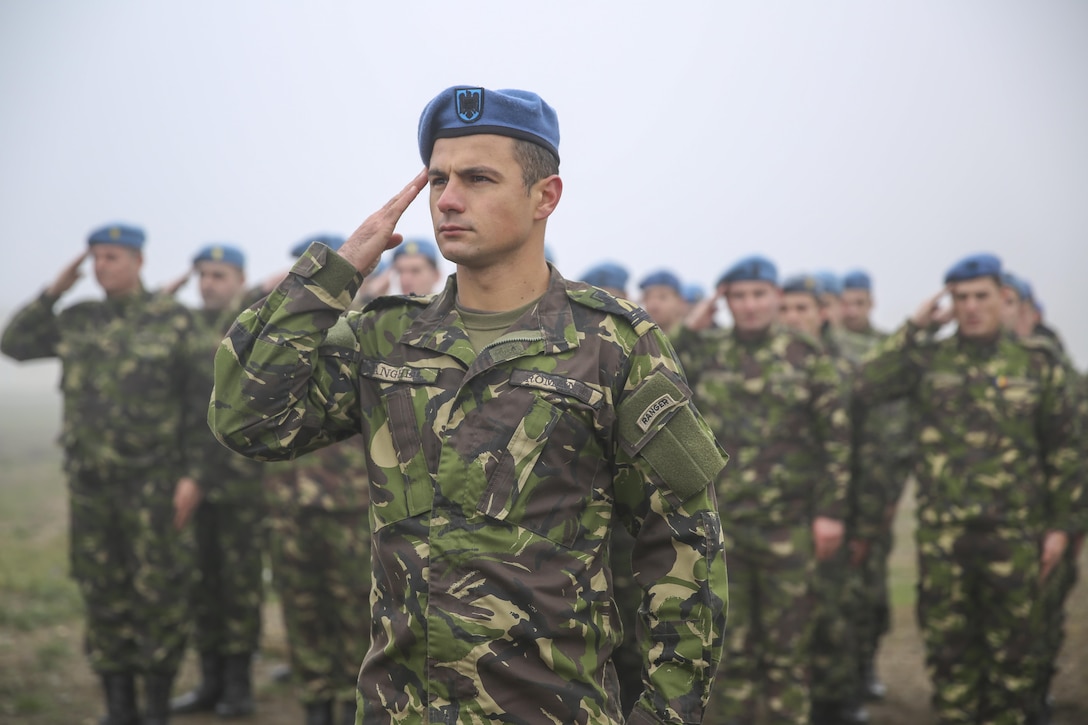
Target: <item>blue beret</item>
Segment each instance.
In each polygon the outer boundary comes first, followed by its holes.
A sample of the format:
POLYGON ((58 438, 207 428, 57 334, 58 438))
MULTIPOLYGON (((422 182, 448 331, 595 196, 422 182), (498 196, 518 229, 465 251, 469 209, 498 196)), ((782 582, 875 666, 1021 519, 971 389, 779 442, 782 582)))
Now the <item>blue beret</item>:
POLYGON ((813 275, 807 274, 799 274, 786 278, 782 284, 782 291, 785 293, 807 293, 817 297, 823 293, 824 289, 820 280, 813 275))
POLYGON ((629 278, 627 270, 620 265, 613 262, 604 262, 592 267, 582 275, 582 281, 592 285, 617 289, 625 289, 629 278))
POLYGON ((958 282, 986 276, 995 276, 1000 279, 1002 271, 1000 259, 993 254, 983 253, 969 256, 961 260, 948 270, 944 278, 945 283, 958 282))
POLYGON ((559 132, 557 113, 536 94, 528 91, 511 89, 491 90, 478 87, 455 87, 448 88, 432 99, 421 114, 418 131, 419 150, 423 163, 429 165, 435 139, 480 134, 496 134, 533 142, 552 152, 558 160, 559 132))
POLYGON ((754 255, 740 260, 724 272, 718 281, 718 285, 735 282, 746 281, 766 281, 778 285, 778 275, 776 266, 768 258, 758 255, 754 255))
POLYGON ((291 248, 290 254, 296 258, 302 256, 311 243, 316 242, 322 243, 335 251, 339 249, 346 240, 342 237, 334 234, 317 234, 306 237, 291 248))
POLYGON ((843 288, 847 289, 871 291, 872 287, 872 283, 871 278, 868 273, 862 270, 854 270, 849 272, 843 277, 842 282, 843 288))
POLYGON ((687 283, 682 286, 681 294, 687 304, 694 304, 705 298, 705 293, 702 287, 696 283, 687 283))
POLYGON ((100 244, 112 244, 124 246, 141 251, 145 241, 145 234, 142 228, 120 223, 115 223, 97 229, 91 232, 87 240, 89 246, 100 244))
POLYGON ((671 272, 666 270, 658 270, 648 275, 640 282, 639 287, 644 290, 648 287, 661 285, 670 287, 679 294, 681 293, 681 284, 679 278, 671 272))
POLYGON ((219 261, 228 263, 244 271, 245 263, 245 256, 241 249, 233 245, 222 243, 214 243, 206 246, 199 250, 192 260, 194 265, 198 262, 203 261, 219 261))
POLYGON ((843 284, 841 279, 832 272, 828 271, 815 272, 815 276, 819 282, 821 287, 820 294, 831 294, 837 297, 841 297, 843 289, 843 284))
POLYGON ((1013 289, 1021 300, 1032 300, 1032 291, 1029 283, 1025 280, 1009 272, 1004 272, 1001 276, 1002 284, 1013 289))
POLYGON ((394 260, 405 254, 410 254, 421 255, 427 258, 433 265, 437 266, 439 254, 437 246, 434 242, 424 239, 407 239, 395 248, 392 255, 394 260))

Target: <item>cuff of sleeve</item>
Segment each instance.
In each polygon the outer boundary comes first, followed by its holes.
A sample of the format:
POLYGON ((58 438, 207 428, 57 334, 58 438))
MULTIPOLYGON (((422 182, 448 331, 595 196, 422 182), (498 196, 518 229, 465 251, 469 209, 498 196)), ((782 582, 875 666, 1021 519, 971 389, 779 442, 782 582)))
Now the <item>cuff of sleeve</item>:
POLYGON ((346 291, 349 298, 353 298, 364 280, 363 275, 352 265, 327 246, 318 242, 313 242, 292 268, 293 273, 310 280, 333 297, 338 297, 346 291))

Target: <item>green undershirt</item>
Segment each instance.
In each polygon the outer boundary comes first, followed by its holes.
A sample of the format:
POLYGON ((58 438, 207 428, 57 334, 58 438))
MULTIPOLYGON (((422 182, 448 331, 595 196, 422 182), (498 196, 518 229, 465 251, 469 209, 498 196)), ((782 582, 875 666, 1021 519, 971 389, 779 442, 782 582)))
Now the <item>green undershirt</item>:
POLYGON ((515 310, 496 312, 487 312, 469 309, 457 303, 456 308, 461 317, 471 344, 477 354, 488 345, 497 339, 518 319, 528 310, 538 302, 539 298, 515 310))

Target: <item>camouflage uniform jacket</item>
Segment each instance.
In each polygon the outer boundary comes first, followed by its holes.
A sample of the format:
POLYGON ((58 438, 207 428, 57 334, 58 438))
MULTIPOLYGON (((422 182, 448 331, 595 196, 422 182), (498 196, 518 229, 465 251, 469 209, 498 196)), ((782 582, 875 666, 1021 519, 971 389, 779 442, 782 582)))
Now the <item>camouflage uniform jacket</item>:
POLYGON ((677 334, 676 347, 695 394, 697 405, 732 459, 718 481, 718 501, 729 524, 760 527, 807 525, 815 515, 843 520, 846 515, 848 486, 850 476, 851 434, 845 384, 835 363, 812 338, 776 326, 754 340, 741 339, 730 329, 714 329, 698 332, 685 328, 677 334))
POLYGON ((247 457, 239 455, 221 444, 214 436, 206 424, 206 409, 214 384, 214 355, 229 327, 239 312, 236 307, 225 311, 201 309, 193 311, 198 347, 202 352, 201 365, 193 372, 200 382, 198 400, 203 426, 200 447, 205 477, 200 483, 205 499, 211 502, 230 502, 235 503, 251 501, 258 505, 262 499, 261 479, 265 466, 247 457))
POLYGON ((61 389, 63 394, 64 417, 61 438, 69 473, 94 472, 104 477, 124 476, 150 470, 168 471, 170 477, 188 475, 199 481, 204 480, 199 446, 208 438, 205 414, 206 391, 193 371, 208 365, 207 352, 195 344, 193 320, 189 310, 171 298, 143 291, 122 297, 78 303, 55 314, 56 299, 44 294, 17 312, 5 331, 0 350, 18 360, 57 357, 62 361, 61 389))
POLYGON ((386 297, 340 319, 362 280, 353 267, 325 247, 314 245, 261 307, 242 314, 218 354, 210 422, 223 441, 246 455, 269 459, 294 456, 360 432, 368 454, 373 557, 373 641, 359 678, 363 722, 526 722, 613 723, 622 721, 617 702, 606 695, 616 685, 609 655, 622 638, 607 563, 611 527, 619 520, 637 537, 633 568, 642 591, 648 687, 629 722, 699 722, 720 656, 727 601, 721 533, 712 483, 725 460, 694 406, 668 342, 640 309, 582 284, 565 282, 554 270, 547 292, 507 333, 476 355, 455 309, 456 279, 437 297, 386 297))
POLYGON ((1084 484, 1078 479, 1076 395, 1065 365, 1052 347, 1036 339, 1018 340, 1004 333, 989 342, 970 341, 955 335, 938 341, 932 331, 907 323, 876 347, 856 379, 855 391, 864 406, 909 394, 918 427, 918 457, 916 469, 919 523, 932 526, 950 525, 1003 526, 1071 530, 1073 511, 1084 484))

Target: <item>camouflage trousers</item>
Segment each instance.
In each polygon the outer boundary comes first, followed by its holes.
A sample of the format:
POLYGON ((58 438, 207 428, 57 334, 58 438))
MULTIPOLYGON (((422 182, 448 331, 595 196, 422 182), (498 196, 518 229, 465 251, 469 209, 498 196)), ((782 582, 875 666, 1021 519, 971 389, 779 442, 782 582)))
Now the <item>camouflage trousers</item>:
POLYGON ((333 700, 354 701, 359 670, 370 641, 370 601, 371 575, 369 522, 366 509, 336 511, 301 507, 288 510, 274 510, 269 518, 274 584, 281 601, 293 675, 300 688, 300 698, 303 704, 333 700))
POLYGON ((216 502, 202 501, 195 515, 196 556, 198 573, 193 592, 194 633, 193 643, 198 652, 223 655, 254 653, 258 647, 262 598, 263 536, 264 512, 259 502, 216 502))
POLYGON ((875 658, 881 638, 891 629, 891 613, 888 584, 889 576, 889 561, 894 542, 893 530, 888 526, 881 530, 880 535, 871 542, 868 555, 860 568, 862 602, 857 621, 859 659, 861 663, 870 662, 875 658))
POLYGON ((1034 690, 1038 675, 1041 628, 1038 583, 1040 547, 1038 533, 1009 529, 978 529, 962 526, 931 527, 921 523, 916 532, 919 560, 918 617, 926 649, 926 665, 934 687, 933 706, 940 724, 1002 725, 1024 723, 1035 707, 1034 690))
POLYGON ((769 722, 777 724, 808 725, 810 701, 808 675, 812 607, 811 584, 814 558, 811 529, 806 525, 794 527, 730 532, 726 524, 726 549, 728 558, 729 622, 725 637, 725 648, 703 722, 709 725, 756 722, 759 711, 765 711, 769 722))
POLYGON ((813 701, 850 703, 860 695, 860 641, 865 621, 865 596, 862 568, 850 566, 848 549, 844 544, 831 559, 817 563, 813 581, 814 616, 813 631, 810 643, 811 661, 810 695, 813 701))
POLYGON ((70 568, 84 602, 86 617, 85 649, 92 668, 98 673, 151 673, 173 677, 183 656, 191 613, 187 596, 194 578, 192 526, 177 532, 173 524, 173 493, 176 479, 159 471, 119 478, 80 472, 70 474, 70 568))

